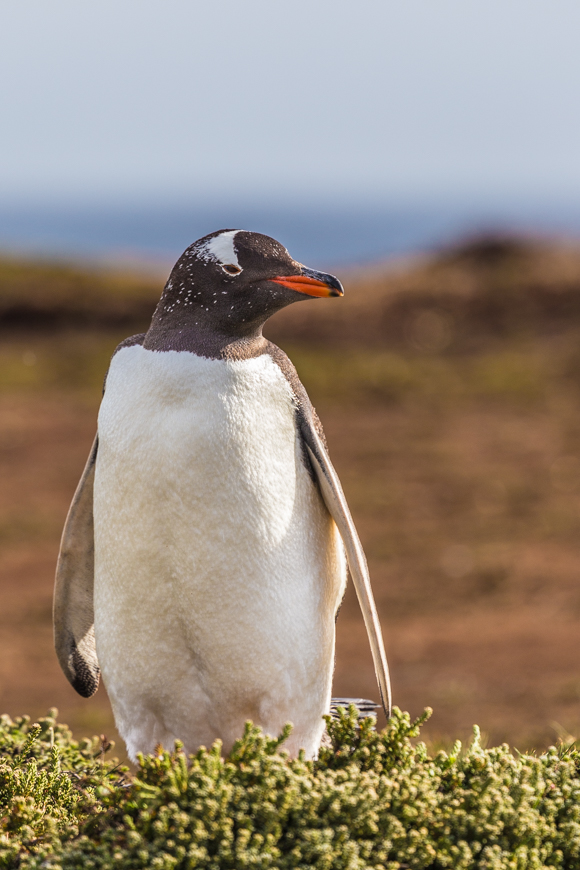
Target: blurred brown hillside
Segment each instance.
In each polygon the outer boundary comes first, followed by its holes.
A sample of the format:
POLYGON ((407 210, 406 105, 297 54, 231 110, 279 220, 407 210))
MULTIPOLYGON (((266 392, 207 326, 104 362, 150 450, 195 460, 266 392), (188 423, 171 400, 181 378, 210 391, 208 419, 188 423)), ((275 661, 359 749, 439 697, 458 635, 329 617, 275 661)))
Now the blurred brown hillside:
MULTIPOLYGON (((392 668, 395 703, 416 714, 429 704, 436 710, 427 732, 432 739, 468 736, 471 723, 478 722, 493 742, 507 740, 521 748, 544 747, 560 734, 580 732, 580 245, 489 236, 425 257, 344 274, 345 299, 307 300, 276 315, 266 333, 289 353, 318 410, 367 553, 392 668)), ((53 572, 62 524, 94 433, 102 383, 112 350, 124 336, 145 329, 164 282, 156 277, 5 259, 0 262, 0 648, 0 712, 38 716, 54 704, 80 733, 112 729, 105 692, 88 701, 78 698, 61 675, 52 650, 50 611, 53 572)), ((339 619, 335 694, 377 696, 370 657, 356 602, 349 591, 339 619)))
POLYGON ((324 309, 295 305, 276 329, 276 335, 292 340, 297 337, 329 344, 391 346, 411 345, 423 351, 467 350, 480 345, 487 338, 513 336, 562 328, 572 319, 580 319, 580 247, 534 243, 509 238, 491 237, 477 239, 433 257, 403 263, 397 267, 378 269, 352 275, 345 283, 353 288, 352 299, 345 299, 345 305, 324 309))
MULTIPOLYGON (((580 246, 493 237, 477 239, 435 256, 389 268, 385 266, 346 275, 347 298, 332 306, 294 305, 270 325, 270 333, 280 339, 313 341, 328 344, 395 344, 407 341, 426 350, 468 349, 472 340, 490 336, 515 335, 566 327, 571 319, 580 318, 580 246)), ((6 258, 0 261, 0 326, 51 328, 68 326, 131 327, 144 329, 158 300, 163 282, 150 276, 50 263, 36 263, 6 258)))
POLYGON ((14 327, 51 329, 72 326, 111 327, 145 323, 149 318, 162 289, 162 282, 150 276, 100 269, 91 269, 65 263, 37 262, 3 257, 0 261, 0 328, 14 327))

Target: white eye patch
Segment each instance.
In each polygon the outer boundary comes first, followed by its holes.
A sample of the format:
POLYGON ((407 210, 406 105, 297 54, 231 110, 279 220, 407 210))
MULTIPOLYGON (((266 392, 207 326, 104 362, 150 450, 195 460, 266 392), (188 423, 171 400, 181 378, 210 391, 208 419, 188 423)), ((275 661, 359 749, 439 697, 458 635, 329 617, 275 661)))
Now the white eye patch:
POLYGON ((198 256, 206 261, 211 259, 219 264, 220 266, 233 265, 241 269, 237 256, 234 243, 234 237, 241 230, 232 230, 220 234, 203 243, 199 249, 198 256))

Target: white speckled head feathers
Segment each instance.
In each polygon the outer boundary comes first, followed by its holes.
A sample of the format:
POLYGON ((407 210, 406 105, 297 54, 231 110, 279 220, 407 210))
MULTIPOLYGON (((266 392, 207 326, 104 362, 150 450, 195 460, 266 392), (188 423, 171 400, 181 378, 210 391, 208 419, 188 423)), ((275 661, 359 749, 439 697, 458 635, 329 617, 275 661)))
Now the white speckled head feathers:
POLYGON ((311 295, 342 295, 342 287, 334 276, 308 269, 293 259, 285 247, 271 237, 245 230, 226 228, 210 234, 191 244, 174 265, 143 346, 150 350, 189 349, 202 355, 219 356, 223 345, 240 340, 246 342, 260 338, 263 325, 270 316, 290 304, 308 299, 311 295))

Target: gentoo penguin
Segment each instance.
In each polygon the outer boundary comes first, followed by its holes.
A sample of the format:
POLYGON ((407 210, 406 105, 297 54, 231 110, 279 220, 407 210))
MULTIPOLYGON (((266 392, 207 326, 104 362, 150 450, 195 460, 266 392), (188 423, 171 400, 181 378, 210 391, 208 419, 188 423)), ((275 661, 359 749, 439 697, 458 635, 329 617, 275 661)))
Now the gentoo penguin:
POLYGON ((345 589, 347 560, 362 608, 385 712, 390 712, 390 689, 386 658, 365 559, 339 480, 329 458, 321 425, 289 357, 262 336, 262 326, 273 313, 298 300, 344 295, 338 279, 296 263, 281 244, 263 234, 239 230, 221 230, 190 244, 173 268, 147 332, 125 340, 114 353, 106 379, 96 438, 65 523, 57 571, 54 606, 55 644, 61 668, 78 693, 89 698, 97 689, 101 670, 119 731, 132 757, 181 740, 189 753, 220 738, 227 753, 249 719, 276 736, 288 720, 295 726, 285 746, 292 755, 316 756, 330 708, 335 639, 335 616, 345 589))

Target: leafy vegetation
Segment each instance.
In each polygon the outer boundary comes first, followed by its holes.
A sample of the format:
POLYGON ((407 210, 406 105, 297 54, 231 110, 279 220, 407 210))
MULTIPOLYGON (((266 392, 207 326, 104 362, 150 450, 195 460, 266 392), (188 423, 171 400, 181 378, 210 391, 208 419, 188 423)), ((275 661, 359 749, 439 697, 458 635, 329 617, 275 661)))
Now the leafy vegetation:
POLYGON ((580 755, 574 746, 553 747, 540 756, 513 754, 507 746, 483 749, 477 727, 470 745, 430 754, 425 744, 413 741, 428 713, 414 722, 397 709, 387 729, 378 734, 372 717, 358 722, 355 707, 328 722, 329 742, 315 762, 289 758, 282 749, 287 730, 277 740, 266 736, 250 723, 228 758, 222 759, 219 742, 187 759, 180 746, 142 758, 133 778, 104 757, 108 745, 95 741, 74 742, 65 726, 55 723, 55 711, 37 724, 2 717, 0 728, 0 867, 63 870, 75 868, 137 868, 226 870, 236 868, 315 868, 323 870, 389 870, 424 868, 539 870, 547 867, 580 868, 580 755))

